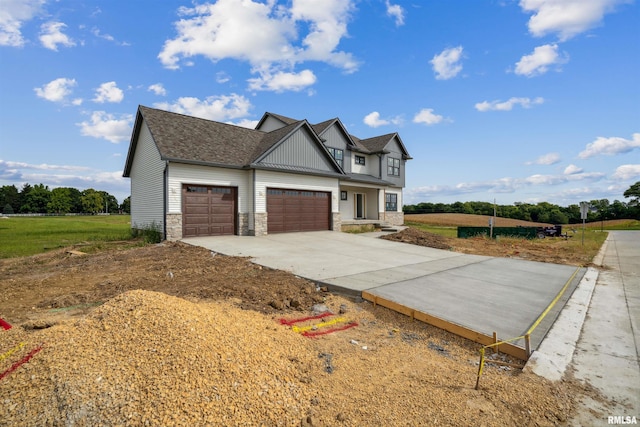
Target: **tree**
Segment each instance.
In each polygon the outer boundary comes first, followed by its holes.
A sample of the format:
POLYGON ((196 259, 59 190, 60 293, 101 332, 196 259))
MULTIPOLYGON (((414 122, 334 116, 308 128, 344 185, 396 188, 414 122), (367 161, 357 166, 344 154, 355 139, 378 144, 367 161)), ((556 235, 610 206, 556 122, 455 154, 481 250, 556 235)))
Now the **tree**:
POLYGON ((629 205, 633 206, 637 206, 640 205, 640 181, 638 181, 630 186, 630 188, 626 190, 622 195, 626 198, 631 198, 629 205))
POLYGON ((59 187, 61 188, 56 188, 51 191, 51 195, 49 203, 47 205, 47 209, 49 213, 65 214, 71 212, 72 206, 72 201, 69 187, 68 188, 59 187))
POLYGON ((46 213, 50 197, 50 191, 46 185, 38 184, 32 187, 27 183, 23 188, 23 196, 22 205, 19 210, 24 213, 46 213))
POLYGON ((103 198, 103 201, 105 205, 103 208, 106 208, 108 213, 118 213, 119 207, 117 199, 112 195, 104 191, 99 191, 99 192, 103 198))
POLYGON ((131 203, 130 196, 123 200, 123 202, 120 206, 120 210, 121 209, 123 213, 130 214, 131 210, 131 203))
POLYGON ((3 206, 3 213, 7 214, 10 213, 14 213, 20 208, 19 201, 19 193, 17 188, 13 185, 6 185, 1 187, 0 188, 0 206, 3 206), (8 207, 11 207, 11 212, 7 211, 8 207))
POLYGON ((104 201, 102 195, 97 191, 91 188, 83 191, 81 198, 82 202, 83 210, 86 213, 96 214, 104 210, 104 201))

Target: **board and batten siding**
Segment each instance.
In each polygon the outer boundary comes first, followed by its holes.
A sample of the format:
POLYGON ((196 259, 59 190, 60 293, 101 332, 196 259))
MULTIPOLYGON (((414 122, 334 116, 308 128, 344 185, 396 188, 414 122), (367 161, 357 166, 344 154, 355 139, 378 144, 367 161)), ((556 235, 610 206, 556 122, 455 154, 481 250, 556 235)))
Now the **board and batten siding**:
POLYGON ((382 179, 391 183, 399 187, 405 187, 405 170, 406 162, 403 158, 402 150, 397 140, 395 138, 387 144, 385 148, 389 153, 384 155, 383 159, 382 168, 382 179), (389 157, 395 158, 400 160, 400 175, 398 176, 389 175, 387 167, 388 166, 387 162, 389 157))
POLYGON ((212 186, 231 187, 237 187, 238 205, 238 213, 248 213, 252 211, 253 204, 251 171, 227 168, 221 168, 206 166, 177 163, 172 162, 169 167, 168 182, 168 213, 182 213, 182 188, 183 184, 196 184, 212 186))
POLYGON ((266 204, 267 188, 293 189, 300 190, 316 191, 331 192, 331 211, 337 214, 339 207, 339 184, 338 179, 334 178, 276 172, 272 171, 255 170, 256 176, 256 213, 266 213, 266 204))
POLYGON ((325 146, 339 149, 343 150, 343 168, 345 172, 350 173, 351 171, 351 158, 352 154, 350 150, 347 149, 348 145, 348 142, 345 138, 344 134, 340 130, 337 124, 334 124, 328 128, 323 132, 321 136, 324 140, 324 144, 325 146))
POLYGON ((158 227, 160 231, 164 231, 164 173, 165 163, 162 159, 146 123, 142 122, 138 137, 130 173, 131 193, 131 228, 144 229, 154 226, 158 227))
POLYGON ((334 171, 334 167, 330 163, 325 153, 324 154, 306 129, 300 129, 284 141, 263 159, 259 162, 265 164, 298 166, 306 168, 324 171, 334 171))

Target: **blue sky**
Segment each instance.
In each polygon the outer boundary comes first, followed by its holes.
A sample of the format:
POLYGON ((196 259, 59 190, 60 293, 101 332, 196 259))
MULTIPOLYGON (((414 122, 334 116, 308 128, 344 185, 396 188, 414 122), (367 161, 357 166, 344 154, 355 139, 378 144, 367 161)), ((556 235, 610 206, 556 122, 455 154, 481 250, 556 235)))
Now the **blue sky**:
POLYGON ((352 134, 364 138, 397 131, 414 159, 408 162, 405 203, 497 200, 498 204, 549 202, 564 205, 595 199, 624 200, 622 193, 640 177, 640 3, 630 0, 410 0, 222 0, 206 2, 138 0, 0 0, 0 185, 43 184, 105 190, 122 200, 129 195, 129 181, 121 177, 136 109, 139 104, 251 127, 268 111, 316 123, 338 116, 352 134))

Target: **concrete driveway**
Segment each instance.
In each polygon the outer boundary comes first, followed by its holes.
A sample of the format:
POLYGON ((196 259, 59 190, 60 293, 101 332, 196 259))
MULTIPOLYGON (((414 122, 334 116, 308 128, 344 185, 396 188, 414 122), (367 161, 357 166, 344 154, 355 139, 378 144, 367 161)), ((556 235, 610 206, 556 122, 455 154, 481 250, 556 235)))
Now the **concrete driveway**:
POLYGON ((254 263, 272 268, 289 271, 296 275, 324 284, 346 293, 359 294, 364 291, 489 336, 496 332, 500 340, 523 335, 571 278, 571 282, 563 298, 535 331, 531 338, 532 350, 538 347, 562 306, 584 274, 583 268, 572 278, 577 267, 520 260, 469 255, 378 239, 366 234, 360 235, 328 231, 268 235, 263 237, 227 236, 187 238, 183 242, 204 247, 226 255, 251 257, 254 263))

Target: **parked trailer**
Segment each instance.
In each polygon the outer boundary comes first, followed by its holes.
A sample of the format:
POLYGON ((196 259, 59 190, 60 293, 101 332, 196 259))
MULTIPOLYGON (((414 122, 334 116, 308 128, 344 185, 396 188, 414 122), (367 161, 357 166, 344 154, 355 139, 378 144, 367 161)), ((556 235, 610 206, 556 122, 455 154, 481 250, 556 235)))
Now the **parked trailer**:
POLYGON ((536 232, 537 237, 541 239, 548 237, 568 237, 562 234, 562 225, 554 225, 556 226, 544 227, 537 227, 536 232))

